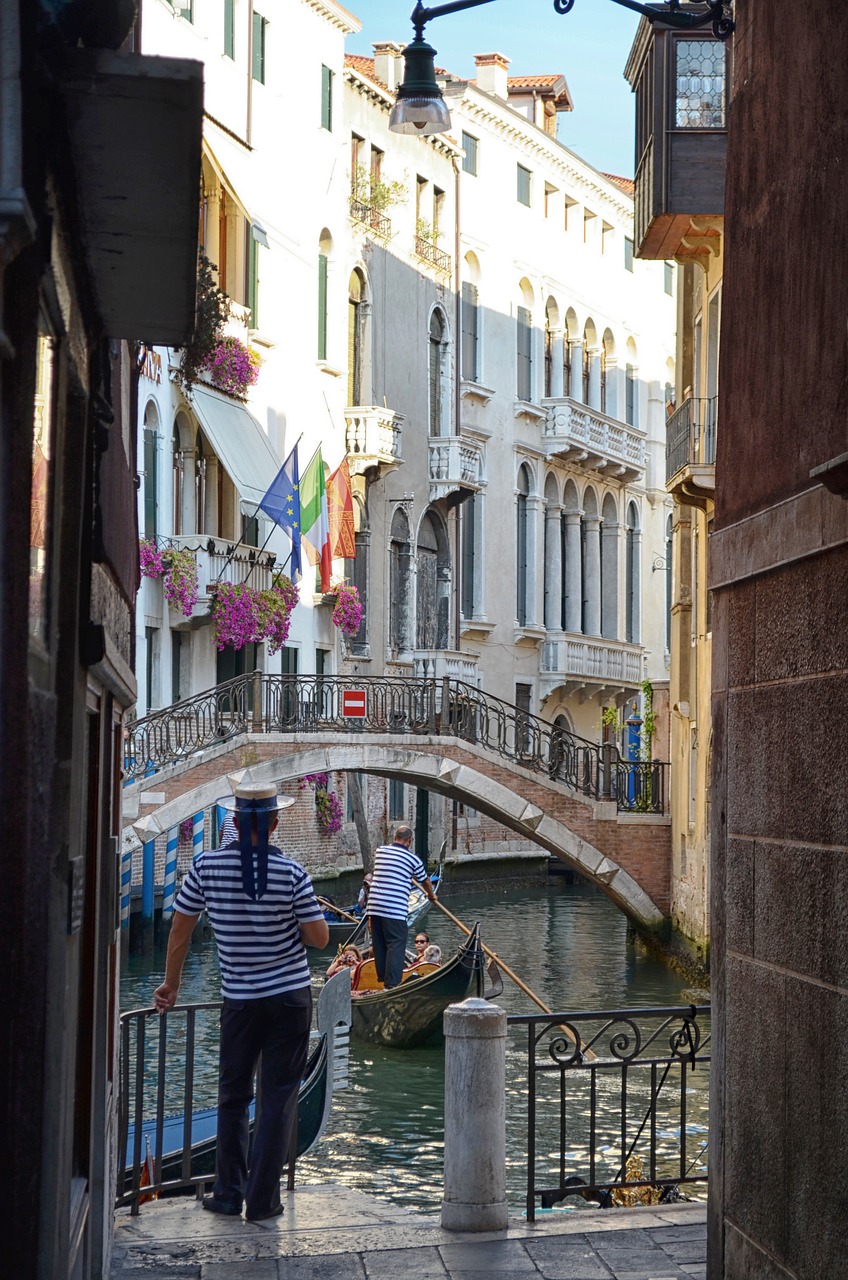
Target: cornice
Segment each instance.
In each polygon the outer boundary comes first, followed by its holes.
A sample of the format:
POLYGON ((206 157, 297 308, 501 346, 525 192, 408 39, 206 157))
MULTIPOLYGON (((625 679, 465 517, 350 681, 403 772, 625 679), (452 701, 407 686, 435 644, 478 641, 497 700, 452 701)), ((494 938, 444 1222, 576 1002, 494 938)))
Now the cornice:
POLYGON ((303 0, 304 4, 310 8, 346 35, 359 33, 362 28, 362 23, 358 18, 340 5, 333 3, 333 0, 303 0))
MULTIPOLYGON (((344 79, 360 94, 378 105, 388 114, 394 106, 395 100, 394 95, 348 64, 344 69, 344 79)), ((441 134, 425 135, 424 140, 437 151, 451 158, 462 156, 462 149, 449 135, 441 134)))

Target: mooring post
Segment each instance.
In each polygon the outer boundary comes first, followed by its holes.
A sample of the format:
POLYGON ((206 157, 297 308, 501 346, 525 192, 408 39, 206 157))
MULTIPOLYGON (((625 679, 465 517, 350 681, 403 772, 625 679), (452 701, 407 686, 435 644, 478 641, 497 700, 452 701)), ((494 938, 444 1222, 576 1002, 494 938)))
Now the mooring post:
POLYGON ((445 1049, 445 1114, 444 1193, 441 1211, 441 1226, 450 1231, 488 1231, 505 1229, 508 1224, 505 1157, 505 1062, 507 1019, 505 1011, 483 998, 470 998, 447 1009, 444 1015, 445 1049))

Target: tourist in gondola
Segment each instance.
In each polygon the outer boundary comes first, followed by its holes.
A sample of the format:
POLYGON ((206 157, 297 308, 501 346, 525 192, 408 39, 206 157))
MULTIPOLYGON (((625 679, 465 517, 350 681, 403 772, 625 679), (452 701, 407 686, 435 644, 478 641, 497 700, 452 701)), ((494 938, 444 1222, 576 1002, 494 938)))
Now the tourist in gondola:
POLYGON ((331 963, 327 970, 326 977, 328 980, 343 968, 354 968, 363 960, 363 954, 355 944, 348 944, 341 953, 331 963))
POLYGON ((420 858, 412 851, 413 829, 406 824, 396 827, 393 842, 376 850, 367 910, 369 917, 377 978, 388 989, 398 986, 401 982, 405 959, 409 894, 412 880, 417 882, 431 902, 436 902, 436 895, 425 867, 420 858))
POLYGON ((202 1208, 220 1214, 238 1216, 244 1208, 249 1221, 259 1221, 281 1215, 280 1180, 291 1142, 298 1090, 306 1063, 311 1023, 310 973, 305 946, 326 947, 330 933, 306 871, 269 841, 283 809, 295 801, 276 795, 276 787, 248 785, 236 788, 232 804, 239 842, 224 849, 199 854, 177 895, 168 945, 165 980, 154 992, 155 1009, 164 1014, 175 1006, 192 930, 205 909, 216 937, 222 981, 223 1006, 221 1024, 216 1173, 213 1193, 203 1198, 202 1208), (253 1077, 261 1053, 262 1106, 248 1169, 248 1113, 253 1094, 253 1077))

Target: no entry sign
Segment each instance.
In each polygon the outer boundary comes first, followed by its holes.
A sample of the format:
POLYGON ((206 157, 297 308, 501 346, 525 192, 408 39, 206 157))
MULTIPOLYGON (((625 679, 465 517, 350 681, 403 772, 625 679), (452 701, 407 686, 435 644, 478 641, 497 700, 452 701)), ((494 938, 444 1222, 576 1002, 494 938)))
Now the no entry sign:
POLYGON ((344 717, 355 718, 364 718, 366 714, 366 691, 362 689, 344 689, 341 694, 341 712, 344 717))

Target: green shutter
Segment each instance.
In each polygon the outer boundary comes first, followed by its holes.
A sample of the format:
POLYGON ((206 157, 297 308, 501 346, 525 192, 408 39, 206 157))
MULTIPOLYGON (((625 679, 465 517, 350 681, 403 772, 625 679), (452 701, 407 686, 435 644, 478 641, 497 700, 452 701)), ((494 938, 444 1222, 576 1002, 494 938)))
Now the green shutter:
POLYGON ((144 538, 154 538, 157 533, 157 467, 156 434, 152 429, 144 428, 144 466, 145 474, 144 497, 144 538))
POLYGON ((265 83, 265 43, 266 19, 254 11, 253 18, 253 44, 252 75, 253 79, 263 84, 265 83))
POLYGON ((326 360, 327 356, 327 265, 328 261, 326 255, 320 253, 318 263, 318 360, 326 360))
POLYGON ((253 232, 252 225, 248 222, 247 227, 248 249, 247 260, 247 304, 251 313, 250 327, 258 330, 258 247, 253 232))
POLYGON ((234 8, 235 0, 224 0, 224 54, 231 59, 235 59, 235 33, 234 8))
POLYGON ((321 104, 321 126, 328 131, 332 131, 332 99, 333 73, 331 69, 322 65, 321 104))

